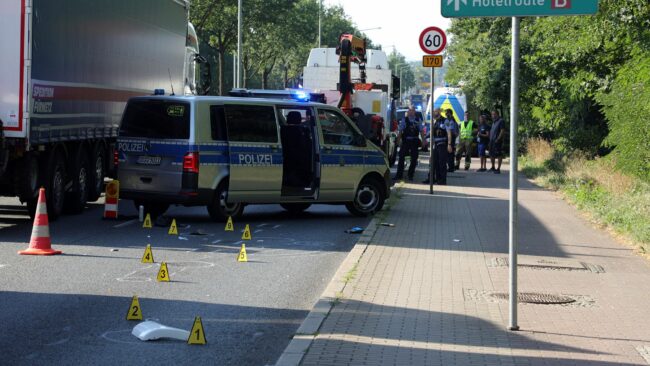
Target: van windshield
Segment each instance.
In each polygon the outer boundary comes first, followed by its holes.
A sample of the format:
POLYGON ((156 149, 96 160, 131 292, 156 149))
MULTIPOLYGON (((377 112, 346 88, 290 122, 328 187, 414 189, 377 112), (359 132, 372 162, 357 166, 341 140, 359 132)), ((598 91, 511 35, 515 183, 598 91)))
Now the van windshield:
POLYGON ((142 137, 160 139, 188 139, 190 134, 190 107, 189 103, 174 101, 152 100, 138 100, 129 102, 125 111, 120 128, 120 136, 127 137, 142 137))

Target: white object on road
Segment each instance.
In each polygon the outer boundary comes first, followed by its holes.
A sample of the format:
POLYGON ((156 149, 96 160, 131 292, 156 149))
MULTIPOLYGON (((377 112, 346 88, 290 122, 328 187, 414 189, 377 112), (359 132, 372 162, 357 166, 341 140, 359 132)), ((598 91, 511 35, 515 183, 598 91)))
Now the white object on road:
POLYGON ((150 320, 138 324, 133 328, 132 335, 133 335, 143 341, 157 340, 162 338, 175 339, 185 341, 189 338, 190 332, 185 330, 166 326, 150 320))

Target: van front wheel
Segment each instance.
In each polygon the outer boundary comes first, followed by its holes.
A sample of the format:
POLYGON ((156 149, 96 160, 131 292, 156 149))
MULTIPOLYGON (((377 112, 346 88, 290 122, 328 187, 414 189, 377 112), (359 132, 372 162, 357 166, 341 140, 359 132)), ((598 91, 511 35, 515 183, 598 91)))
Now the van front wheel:
POLYGON ((234 219, 240 218, 243 214, 244 208, 244 203, 228 203, 227 201, 228 185, 225 183, 221 183, 215 192, 212 202, 207 207, 210 216, 214 221, 221 222, 225 222, 230 216, 234 219))
POLYGON ((346 207, 350 213, 356 216, 365 217, 373 214, 382 209, 385 199, 385 195, 379 182, 373 179, 364 179, 359 185, 355 194, 354 201, 352 202, 346 203, 346 207))

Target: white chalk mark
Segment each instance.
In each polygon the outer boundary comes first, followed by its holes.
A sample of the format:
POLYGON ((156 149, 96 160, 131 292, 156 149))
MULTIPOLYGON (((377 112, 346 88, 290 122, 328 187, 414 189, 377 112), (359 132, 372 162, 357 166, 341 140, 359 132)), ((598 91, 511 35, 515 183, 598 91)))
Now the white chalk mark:
POLYGON ((113 226, 113 228, 122 228, 133 224, 139 221, 137 219, 133 219, 126 222, 113 226))
POLYGON ((261 227, 259 228, 269 225, 266 223, 261 223, 263 224, 259 224, 258 227, 261 227))
POLYGON ((178 239, 180 240, 189 241, 189 239, 185 237, 179 236, 178 239))
POLYGON ((259 233, 265 231, 262 229, 257 229, 259 230, 255 230, 254 233, 259 233))
POLYGON ((217 244, 221 242, 223 240, 219 239, 211 242, 213 243, 211 244, 217 244))
POLYGON ((43 344, 46 346, 54 346, 63 344, 69 341, 71 339, 68 337, 54 342, 43 344))
POLYGON ((272 229, 277 229, 283 225, 276 225, 272 227, 274 228, 272 229))

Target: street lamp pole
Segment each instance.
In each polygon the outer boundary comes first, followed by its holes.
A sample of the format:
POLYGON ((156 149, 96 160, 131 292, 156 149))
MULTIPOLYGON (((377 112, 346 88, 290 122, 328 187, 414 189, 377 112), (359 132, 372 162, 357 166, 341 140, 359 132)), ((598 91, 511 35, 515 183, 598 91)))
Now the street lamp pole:
POLYGON ((242 0, 238 0, 238 34, 237 55, 237 59, 236 88, 240 88, 241 82, 242 66, 241 62, 242 58, 242 0))
POLYGON ((400 72, 400 103, 403 103, 402 86, 402 72, 405 67, 411 67, 407 64, 400 64, 404 66, 402 66, 399 68, 400 72))
POLYGON ((318 13, 318 48, 321 48, 322 34, 322 0, 318 0, 318 6, 319 4, 318 13))

